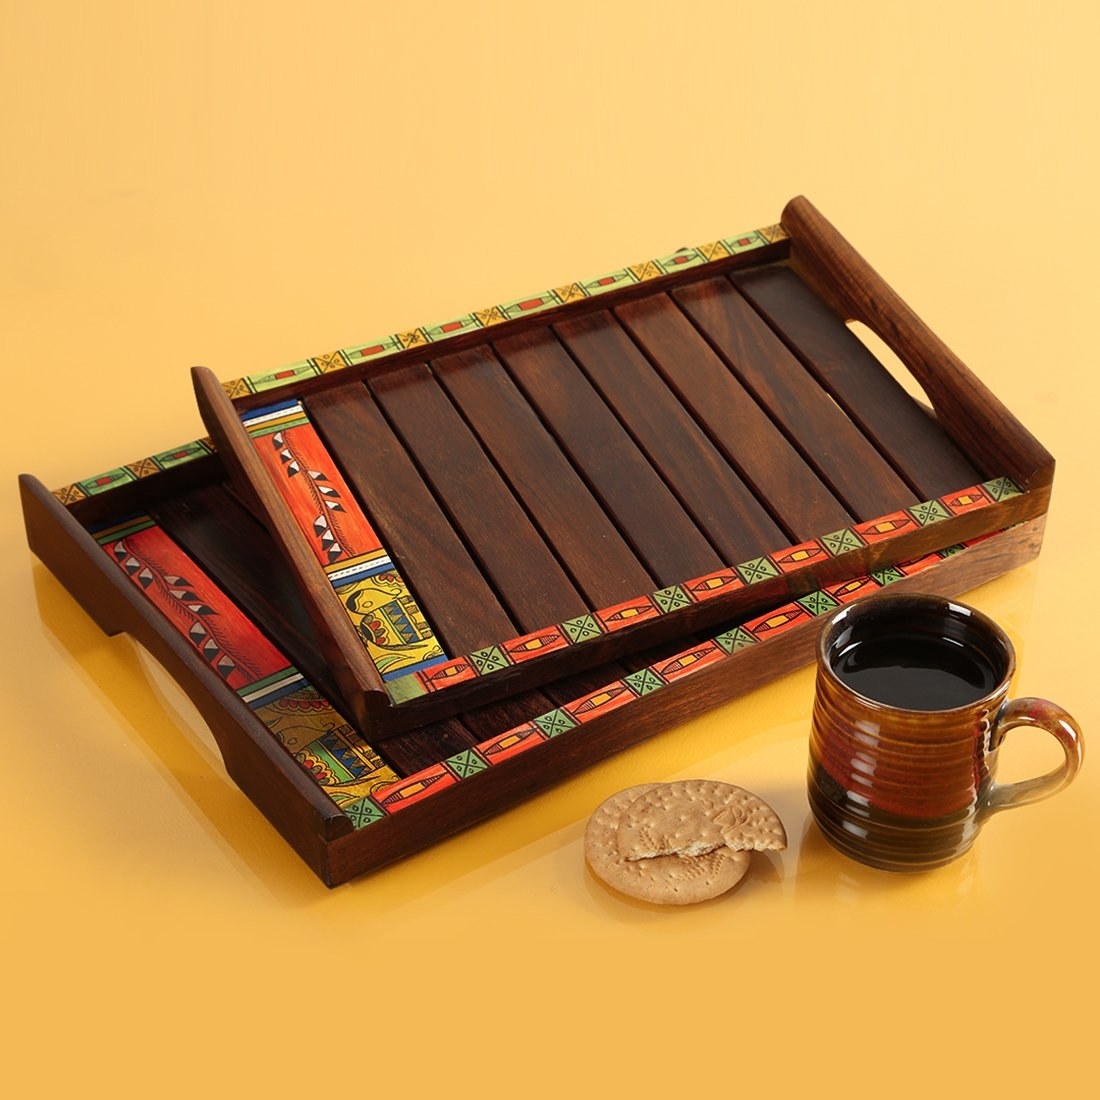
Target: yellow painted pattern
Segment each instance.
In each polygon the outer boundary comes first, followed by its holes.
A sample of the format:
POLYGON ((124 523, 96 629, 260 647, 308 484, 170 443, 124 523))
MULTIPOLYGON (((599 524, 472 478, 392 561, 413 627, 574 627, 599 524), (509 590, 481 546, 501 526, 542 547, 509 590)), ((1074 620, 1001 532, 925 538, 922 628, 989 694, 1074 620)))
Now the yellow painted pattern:
POLYGON ((400 576, 395 571, 388 571, 338 589, 338 593, 380 676, 445 655, 439 643, 434 637, 423 615, 400 576))

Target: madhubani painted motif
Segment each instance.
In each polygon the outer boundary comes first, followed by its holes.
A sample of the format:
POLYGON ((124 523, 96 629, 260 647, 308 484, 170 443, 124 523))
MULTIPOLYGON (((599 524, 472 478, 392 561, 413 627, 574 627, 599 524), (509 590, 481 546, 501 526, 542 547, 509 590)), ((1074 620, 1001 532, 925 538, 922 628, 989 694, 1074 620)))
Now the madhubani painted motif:
POLYGON ((228 687, 234 691, 338 806, 357 802, 384 785, 393 783, 398 777, 334 707, 300 673, 206 572, 149 517, 141 514, 94 533, 98 543, 228 687))
POLYGON ((399 572, 298 401, 290 401, 250 412, 241 418, 254 446, 346 610, 383 681, 424 669, 447 657, 399 572))

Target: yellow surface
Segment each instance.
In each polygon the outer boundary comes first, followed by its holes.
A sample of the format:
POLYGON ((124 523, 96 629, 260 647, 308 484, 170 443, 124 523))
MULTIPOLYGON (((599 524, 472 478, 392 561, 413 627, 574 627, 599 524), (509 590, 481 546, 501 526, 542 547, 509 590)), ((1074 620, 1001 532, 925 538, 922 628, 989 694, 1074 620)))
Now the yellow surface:
MULTIPOLYGON (((1100 768, 1088 761, 1077 785, 1049 802, 994 819, 969 857, 925 878, 898 878, 863 870, 829 851, 808 823, 802 776, 812 683, 807 670, 664 735, 481 827, 352 886, 326 892, 230 782, 189 702, 127 638, 105 639, 25 548, 13 484, 18 469, 58 486, 201 435, 186 367, 201 361, 227 380, 775 220, 786 198, 805 192, 1060 459, 1045 549, 1039 562, 975 592, 971 600, 1004 624, 1020 648, 1019 690, 1057 698, 1096 735, 1097 357, 1096 336, 1098 17, 1092 4, 420 4, 169 2, 36 3, 0 2, 0 335, 8 399, 3 436, 4 762, 0 774, 0 1082, 9 1096, 341 1095, 710 1095, 841 1096, 990 1096, 1003 1085, 1071 1096, 1095 1076, 1100 909, 1095 862, 1100 768), (762 794, 784 817, 793 845, 781 857, 762 857, 736 894, 689 911, 657 911, 620 900, 586 875, 580 844, 585 817, 608 793, 637 782, 692 776, 728 779, 762 794)), ((1053 763, 1047 744, 1020 734, 1005 770, 1024 775, 1053 763)))

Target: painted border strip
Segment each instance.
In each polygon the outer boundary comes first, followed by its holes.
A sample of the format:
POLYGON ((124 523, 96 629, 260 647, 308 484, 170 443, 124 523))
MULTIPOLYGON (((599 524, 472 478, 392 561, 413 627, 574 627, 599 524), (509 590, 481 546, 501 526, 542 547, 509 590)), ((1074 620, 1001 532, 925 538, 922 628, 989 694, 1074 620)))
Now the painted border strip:
POLYGON ((207 437, 184 444, 54 490, 53 495, 65 506, 153 475, 213 453, 217 450, 211 438, 207 437))
POLYGON ((293 364, 275 372, 263 372, 224 383, 225 390, 231 398, 266 392, 305 378, 313 377, 380 359, 411 347, 426 346, 523 316, 530 316, 580 299, 589 298, 690 267, 698 267, 786 239, 787 235, 781 226, 774 225, 714 241, 696 248, 685 248, 667 256, 623 268, 595 279, 570 283, 452 318, 446 321, 384 336, 378 339, 356 344, 293 364))
POLYGON ((375 529, 369 521, 298 400, 294 399, 247 412, 241 420, 263 463, 345 609, 382 680, 424 672, 448 658, 375 529))
POLYGON ((424 800, 491 767, 533 749, 600 716, 687 677, 746 648, 761 644, 797 625, 832 612, 841 605, 921 571, 992 536, 983 535, 966 542, 841 583, 829 585, 744 622, 686 650, 633 673, 497 735, 403 779, 399 779, 342 808, 358 830, 424 800))
POLYGON ((391 680, 385 685, 392 700, 399 704, 501 671, 557 649, 577 646, 638 622, 656 618, 735 589, 748 587, 875 543, 1021 494, 1021 490, 1009 478, 998 478, 814 539, 643 596, 436 664, 391 680))
MULTIPOLYGON (((589 298, 689 267, 700 267, 786 239, 787 234, 780 224, 723 238, 696 248, 682 249, 672 255, 625 267, 597 278, 577 282, 462 315, 440 323, 423 326, 306 359, 272 371, 261 372, 222 384, 230 398, 276 391, 298 381, 385 358, 411 347, 434 345, 460 335, 502 323, 514 317, 531 315, 577 300, 589 298)), ((53 495, 63 504, 68 505, 213 452, 215 447, 208 437, 53 490, 53 495)))
POLYGON ((216 583, 149 516, 137 515, 92 533, 107 554, 256 715, 357 828, 362 828, 582 725, 594 718, 650 694, 745 649, 930 566, 991 537, 987 535, 818 590, 748 620, 707 640, 612 682, 404 778, 399 778, 377 753, 256 627, 216 583))
POLYGON ((357 803, 375 791, 393 785, 399 777, 330 703, 318 692, 194 560, 147 515, 137 515, 92 533, 102 548, 226 684, 243 701, 339 808, 357 803))

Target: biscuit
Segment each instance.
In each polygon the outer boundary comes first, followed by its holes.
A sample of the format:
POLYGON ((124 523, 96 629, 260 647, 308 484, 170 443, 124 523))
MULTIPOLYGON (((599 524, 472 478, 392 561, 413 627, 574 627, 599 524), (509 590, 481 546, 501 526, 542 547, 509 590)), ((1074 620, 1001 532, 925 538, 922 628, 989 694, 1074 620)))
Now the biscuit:
POLYGON ((780 850, 786 846, 785 830, 775 812, 754 794, 731 784, 709 780, 688 780, 657 785, 635 798, 623 812, 617 833, 620 854, 630 862, 676 854, 685 856, 705 854, 724 846, 734 850, 780 850))
POLYGON ((607 799, 592 815, 585 831, 585 858, 594 874, 616 890, 630 897, 657 904, 689 904, 709 899, 727 891, 741 879, 747 870, 750 858, 748 851, 735 851, 724 845, 696 855, 671 854, 628 860, 620 852, 618 833, 622 816, 636 800, 665 785, 644 784, 623 790, 607 799))

